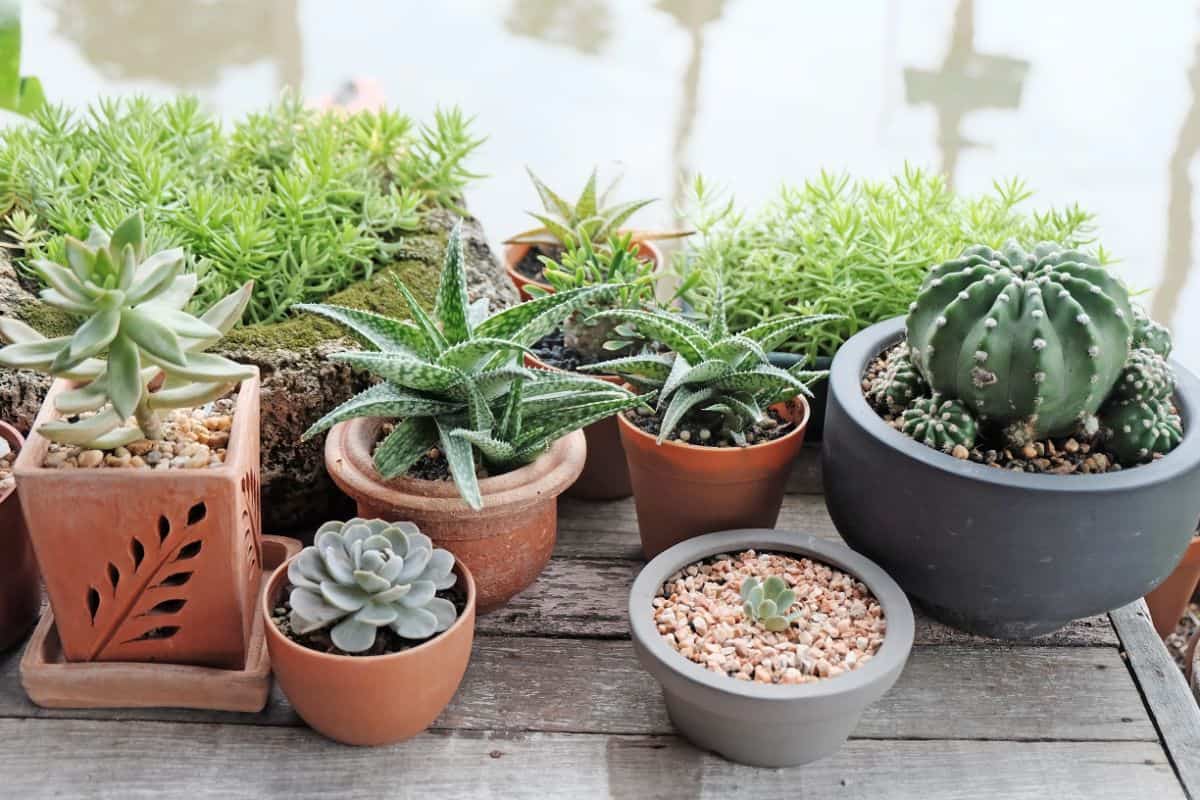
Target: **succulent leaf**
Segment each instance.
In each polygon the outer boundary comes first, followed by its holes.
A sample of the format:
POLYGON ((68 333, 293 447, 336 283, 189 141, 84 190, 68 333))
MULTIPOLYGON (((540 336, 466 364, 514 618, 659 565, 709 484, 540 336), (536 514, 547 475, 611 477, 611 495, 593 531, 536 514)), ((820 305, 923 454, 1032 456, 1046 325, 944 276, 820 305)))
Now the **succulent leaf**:
POLYGON ((743 601, 743 613, 751 622, 757 622, 770 631, 779 632, 787 629, 798 615, 787 613, 796 600, 795 592, 790 589, 782 578, 772 575, 762 581, 752 576, 744 579, 739 591, 743 601))

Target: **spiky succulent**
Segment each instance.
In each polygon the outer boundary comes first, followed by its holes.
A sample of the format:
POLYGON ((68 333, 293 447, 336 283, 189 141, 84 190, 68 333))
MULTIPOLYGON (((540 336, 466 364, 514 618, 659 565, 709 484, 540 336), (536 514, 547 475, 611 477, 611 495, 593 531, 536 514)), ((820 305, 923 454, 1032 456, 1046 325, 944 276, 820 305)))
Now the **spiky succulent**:
POLYGON ((1169 398, 1174 390, 1175 380, 1173 371, 1164 358, 1150 348, 1141 347, 1131 350, 1125 365, 1111 391, 1107 403, 1169 398))
POLYGON ((0 366, 37 370, 83 383, 56 398, 56 409, 64 415, 99 412, 74 422, 56 421, 44 424, 38 431, 52 441, 105 450, 143 438, 157 439, 161 434, 157 412, 164 409, 194 407, 220 397, 233 384, 256 375, 254 369, 205 352, 238 322, 250 298, 251 282, 218 302, 198 318, 182 310, 196 291, 197 276, 181 273, 185 258, 182 249, 165 250, 144 258, 143 227, 140 213, 126 218, 110 235, 94 226, 86 242, 66 238, 67 266, 36 259, 31 265, 48 287, 39 293, 45 303, 84 318, 73 335, 49 339, 13 317, 0 319, 0 338, 11 344, 0 350, 0 366), (151 392, 149 385, 162 375, 162 386, 151 392))
POLYGON ((374 452, 374 465, 385 480, 404 474, 431 448, 438 446, 465 503, 477 510, 483 505, 476 472, 478 459, 496 474, 531 463, 563 435, 645 401, 622 388, 589 377, 520 368, 515 361, 532 344, 558 326, 573 311, 614 290, 601 286, 551 294, 487 316, 486 300, 468 304, 460 226, 455 226, 450 235, 433 316, 428 315, 403 283, 397 285, 408 306, 413 321, 400 321, 364 311, 328 305, 305 305, 299 307, 338 322, 363 338, 374 350, 336 353, 330 358, 370 372, 383 380, 334 409, 305 432, 306 440, 342 421, 358 417, 394 417, 400 421, 374 452))
POLYGON ((1136 303, 1132 303, 1133 319, 1132 348, 1145 348, 1153 351, 1163 358, 1169 357, 1172 349, 1172 338, 1169 330, 1164 326, 1151 319, 1143 307, 1136 303))
POLYGON ((723 293, 719 287, 710 311, 709 323, 705 328, 669 310, 616 309, 597 313, 594 318, 618 320, 632 324, 641 335, 668 348, 668 352, 652 352, 599 362, 579 369, 622 376, 635 385, 656 390, 661 423, 657 441, 662 444, 687 417, 698 416, 729 435, 737 445, 745 444, 745 430, 765 418, 767 407, 802 394, 812 396, 807 385, 827 375, 823 372, 805 371, 803 358, 787 370, 770 365, 766 352, 807 326, 828 319, 827 315, 778 317, 733 335, 727 328, 723 293))
POLYGON ((1183 431, 1181 419, 1167 399, 1151 397, 1141 401, 1137 400, 1108 404, 1102 410, 1100 416, 1100 426, 1108 448, 1123 464, 1130 465, 1150 461, 1157 455, 1168 453, 1182 441, 1183 431))
POLYGON ((314 545, 303 549, 289 565, 291 628, 296 634, 308 634, 328 627, 333 645, 348 653, 363 653, 375 644, 379 629, 386 627, 404 639, 421 640, 448 629, 457 617, 457 609, 451 600, 436 596, 436 592, 451 588, 455 583, 453 554, 437 547, 412 523, 354 518, 346 522, 335 521, 324 523, 314 536, 314 545))
POLYGON ((1132 311, 1125 287, 1092 256, 1044 242, 1028 253, 1010 241, 1001 252, 984 246, 969 247, 960 257, 932 268, 907 316, 907 334, 913 362, 934 391, 962 401, 980 421, 1003 427, 1009 443, 1017 447, 1041 437, 1067 434, 1095 415, 1125 364, 1132 332, 1132 311))
MULTIPOLYGON (((608 198, 619 181, 615 181, 602 193, 597 192, 597 173, 594 169, 574 205, 552 190, 528 168, 526 169, 543 205, 543 213, 528 212, 540 223, 539 227, 522 232, 506 240, 505 244, 542 244, 575 247, 582 235, 595 243, 603 243, 618 233, 622 225, 639 210, 653 203, 653 199, 635 200, 607 205, 608 198)), ((634 236, 635 241, 675 238, 689 235, 690 231, 638 231, 634 236)))
POLYGON ((901 345, 890 352, 885 360, 882 371, 871 383, 867 396, 878 405, 885 407, 894 414, 901 413, 917 399, 924 395, 928 387, 910 359, 907 345, 901 345))
POLYGON ((800 611, 787 613, 796 600, 795 592, 789 588, 782 578, 772 575, 761 581, 755 577, 748 577, 743 580, 740 590, 740 594, 743 600, 743 610, 746 617, 763 625, 767 630, 777 632, 785 630, 800 616, 800 611))
POLYGON ((917 441, 945 452, 951 452, 957 444, 969 449, 975 445, 977 430, 976 420, 959 400, 945 398, 935 393, 932 397, 919 397, 904 411, 900 422, 902 431, 917 441))

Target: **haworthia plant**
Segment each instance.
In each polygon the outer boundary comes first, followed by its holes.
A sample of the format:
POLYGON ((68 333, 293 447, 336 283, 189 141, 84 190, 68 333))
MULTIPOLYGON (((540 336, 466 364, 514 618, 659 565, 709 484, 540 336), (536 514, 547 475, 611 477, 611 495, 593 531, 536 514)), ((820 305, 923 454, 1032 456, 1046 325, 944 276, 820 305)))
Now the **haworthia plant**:
POLYGON ((0 0, 0 108, 26 116, 32 114, 45 104, 45 97, 38 78, 20 75, 21 46, 21 0, 0 0))
POLYGON ((326 522, 315 534, 313 546, 304 548, 289 565, 290 598, 290 625, 294 633, 302 635, 329 628, 333 645, 348 653, 362 653, 375 645, 379 630, 386 627, 403 639, 423 640, 449 628, 458 616, 452 601, 436 594, 456 584, 453 554, 436 547, 412 522, 390 522, 355 518, 345 522, 326 522))
POLYGON ((450 235, 433 316, 428 315, 405 285, 399 284, 413 320, 396 320, 362 311, 327 305, 304 305, 299 308, 334 320, 360 336, 373 350, 337 353, 331 358, 377 375, 383 382, 357 395, 328 413, 305 433, 306 440, 343 421, 359 417, 389 417, 399 421, 375 451, 374 465, 384 479, 405 474, 430 448, 439 447, 464 501, 474 510, 484 507, 476 470, 480 461, 493 473, 502 473, 532 462, 563 435, 646 401, 624 389, 593 378, 524 369, 517 362, 529 346, 556 328, 570 313, 615 290, 612 286, 599 286, 556 293, 486 316, 486 307, 468 304, 460 227, 456 225, 450 235))
POLYGON ((657 441, 662 444, 686 418, 705 414, 715 428, 729 433, 736 443, 745 444, 745 430, 765 418, 767 407, 802 394, 812 396, 807 385, 825 376, 826 372, 806 371, 803 358, 787 370, 769 364, 767 352, 805 327, 827 319, 826 315, 779 317, 734 335, 726 324, 723 292, 718 289, 706 328, 668 310, 619 309, 597 313, 596 318, 627 322, 646 338, 664 347, 666 352, 655 352, 613 359, 579 368, 586 371, 622 375, 635 385, 657 390, 661 423, 657 441))
POLYGON ((142 217, 138 213, 126 218, 110 235, 94 225, 87 241, 66 238, 67 265, 37 259, 32 265, 48 288, 39 292, 42 301, 82 319, 74 334, 49 339, 15 318, 0 318, 0 339, 10 344, 0 350, 0 365, 35 370, 80 382, 79 386, 56 397, 56 408, 62 415, 95 414, 75 421, 58 420, 41 425, 39 432, 52 441, 106 450, 144 438, 160 438, 159 410, 194 407, 220 397, 235 383, 255 376, 256 370, 205 352, 238 322, 250 298, 252 283, 222 299, 197 318, 182 310, 196 290, 197 276, 181 273, 185 258, 182 249, 163 250, 145 258, 142 217), (161 387, 148 388, 161 377, 161 387))

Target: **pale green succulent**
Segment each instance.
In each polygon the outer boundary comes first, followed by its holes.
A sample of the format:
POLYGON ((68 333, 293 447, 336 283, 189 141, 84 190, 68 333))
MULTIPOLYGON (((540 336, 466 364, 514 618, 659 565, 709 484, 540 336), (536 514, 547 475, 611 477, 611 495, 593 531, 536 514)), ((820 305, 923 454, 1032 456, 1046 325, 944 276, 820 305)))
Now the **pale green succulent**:
POLYGON ((767 630, 777 632, 785 630, 800 616, 800 611, 787 613, 796 600, 795 592, 789 588, 784 580, 777 576, 770 576, 761 582, 755 577, 749 577, 743 580, 740 593, 744 602, 743 610, 747 618, 763 625, 767 630))
POLYGON ((65 416, 99 412, 74 422, 58 420, 41 425, 38 433, 55 442, 106 450, 144 438, 157 439, 162 435, 157 414, 162 409, 196 407, 224 395, 231 385, 254 376, 255 370, 206 351, 238 322, 251 296, 251 282, 218 302, 198 318, 183 310, 198 286, 195 274, 181 274, 185 258, 182 249, 165 250, 144 258, 143 223, 139 213, 125 219, 110 235, 94 226, 86 242, 66 238, 67 266, 36 259, 31 265, 48 287, 39 293, 44 302, 83 319, 74 334, 50 339, 15 318, 0 318, 0 339, 10 344, 0 350, 0 366, 35 370, 76 381, 81 385, 56 397, 56 409, 65 416), (149 385, 162 375, 162 385, 151 392, 149 385))
POLYGON ((403 639, 423 640, 449 628, 457 618, 457 609, 451 601, 435 594, 456 584, 453 554, 438 548, 412 523, 354 518, 346 522, 326 522, 315 534, 313 546, 304 548, 288 566, 292 632, 305 635, 329 627, 332 643, 345 653, 362 653, 374 645, 380 628, 387 627, 403 639))

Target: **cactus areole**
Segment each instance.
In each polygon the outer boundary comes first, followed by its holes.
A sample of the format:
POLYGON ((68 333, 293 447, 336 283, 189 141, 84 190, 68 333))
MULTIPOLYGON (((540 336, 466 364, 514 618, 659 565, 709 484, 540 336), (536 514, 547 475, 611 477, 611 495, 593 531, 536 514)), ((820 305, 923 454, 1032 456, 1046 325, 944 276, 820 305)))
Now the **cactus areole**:
POLYGON ((908 314, 906 326, 912 361, 934 392, 957 398, 981 421, 1003 426, 1010 442, 1019 444, 1047 436, 1066 435, 1093 417, 1111 390, 1126 361, 1131 344, 1133 313, 1125 287, 1090 255, 1043 242, 1028 253, 1011 241, 1000 251, 979 245, 931 270, 908 314))

